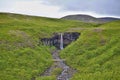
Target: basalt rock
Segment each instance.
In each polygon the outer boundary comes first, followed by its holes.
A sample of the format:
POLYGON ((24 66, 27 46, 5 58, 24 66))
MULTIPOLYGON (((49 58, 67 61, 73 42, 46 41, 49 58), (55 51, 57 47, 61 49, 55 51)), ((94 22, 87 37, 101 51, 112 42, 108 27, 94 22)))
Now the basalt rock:
MULTIPOLYGON (((48 38, 44 38, 40 39, 40 41, 43 45, 48 46, 54 46, 58 49, 60 49, 60 43, 61 37, 60 33, 56 33, 52 36, 54 37, 48 38)), ((78 39, 80 35, 80 33, 76 32, 66 32, 61 34, 63 34, 63 47, 65 48, 67 46, 72 42, 78 39)))

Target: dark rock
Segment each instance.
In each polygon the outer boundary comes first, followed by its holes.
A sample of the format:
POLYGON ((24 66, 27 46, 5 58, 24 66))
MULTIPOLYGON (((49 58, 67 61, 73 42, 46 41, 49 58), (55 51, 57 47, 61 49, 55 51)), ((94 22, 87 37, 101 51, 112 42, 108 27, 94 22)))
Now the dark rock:
MULTIPOLYGON (((60 42, 61 38, 60 40, 61 36, 60 38, 60 33, 55 33, 53 37, 49 38, 44 38, 40 39, 40 41, 43 45, 48 46, 54 46, 58 49, 60 49, 60 42)), ((80 35, 80 33, 76 32, 67 32, 63 33, 63 46, 64 48, 70 44, 72 42, 78 39, 80 35)))

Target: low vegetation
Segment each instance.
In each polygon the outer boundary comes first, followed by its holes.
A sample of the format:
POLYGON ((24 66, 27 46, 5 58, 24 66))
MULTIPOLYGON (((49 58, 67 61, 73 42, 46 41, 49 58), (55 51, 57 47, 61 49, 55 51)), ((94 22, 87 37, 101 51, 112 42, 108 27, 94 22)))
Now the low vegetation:
POLYGON ((1 53, 0 54, 0 80, 29 80, 33 77, 37 77, 35 76, 41 73, 49 66, 52 64, 51 59, 51 55, 48 53, 50 53, 48 48, 44 47, 37 47, 33 49, 29 48, 26 48, 20 49, 9 51, 4 51, 1 53))
POLYGON ((29 16, 16 14, 4 13, 0 13, 0 80, 30 80, 36 76, 36 80, 55 80, 56 78, 55 74, 60 74, 58 73, 62 71, 60 69, 56 69, 52 76, 44 77, 46 76, 37 76, 43 73, 47 68, 51 66, 53 62, 51 54, 51 48, 46 46, 41 45, 40 40, 40 39, 44 37, 48 37, 52 36, 53 33, 56 33, 68 31, 76 31, 81 33, 81 35, 78 40, 74 42, 64 49, 60 54, 61 58, 65 59, 67 64, 75 69, 77 69, 77 72, 72 79, 73 80, 119 80, 120 78, 120 55, 119 57, 120 49, 120 36, 119 38, 120 32, 120 21, 118 21, 102 24, 85 23, 77 21, 66 20, 58 19, 47 18, 43 17, 29 16))
MULTIPOLYGON (((4 13, 0 13, 0 80, 29 80, 35 77, 37 77, 36 79, 39 80, 50 80, 48 79, 54 80, 52 79, 56 77, 55 76, 47 77, 38 77, 39 74, 43 73, 47 68, 51 66, 53 62, 51 54, 50 55, 51 51, 49 47, 43 46, 40 43, 40 38, 46 37, 50 37, 53 33, 58 32, 63 32, 69 30, 70 28, 81 27, 94 27, 98 25, 94 24, 88 24, 76 21, 71 21, 56 19, 42 17, 30 16, 16 14, 4 13)), ((52 73, 55 74, 59 73, 60 69, 56 69, 57 73, 56 72, 52 73)))
POLYGON ((120 59, 120 36, 119 38, 120 32, 120 21, 117 21, 113 22, 104 24, 98 28, 94 29, 85 30, 77 41, 73 43, 66 48, 61 52, 61 57, 66 59, 67 64, 78 70, 78 71, 71 80, 119 80, 120 78, 120 63, 119 65, 120 59))

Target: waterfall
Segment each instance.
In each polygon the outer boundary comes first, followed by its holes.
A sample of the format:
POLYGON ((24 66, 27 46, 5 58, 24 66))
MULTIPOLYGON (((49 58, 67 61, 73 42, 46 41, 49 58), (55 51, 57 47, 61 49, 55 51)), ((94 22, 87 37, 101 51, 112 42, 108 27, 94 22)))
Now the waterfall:
POLYGON ((63 34, 61 32, 60 37, 60 48, 62 51, 63 47, 63 34))

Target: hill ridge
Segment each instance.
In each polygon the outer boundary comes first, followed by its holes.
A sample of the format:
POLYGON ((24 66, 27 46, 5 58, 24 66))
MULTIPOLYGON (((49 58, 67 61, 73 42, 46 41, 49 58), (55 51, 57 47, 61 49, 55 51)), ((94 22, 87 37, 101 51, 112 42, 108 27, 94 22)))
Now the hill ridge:
POLYGON ((120 18, 108 17, 102 17, 98 18, 88 15, 82 14, 79 14, 75 15, 68 15, 61 18, 61 19, 74 20, 78 20, 83 22, 87 22, 98 23, 104 23, 116 20, 120 20, 120 18))

